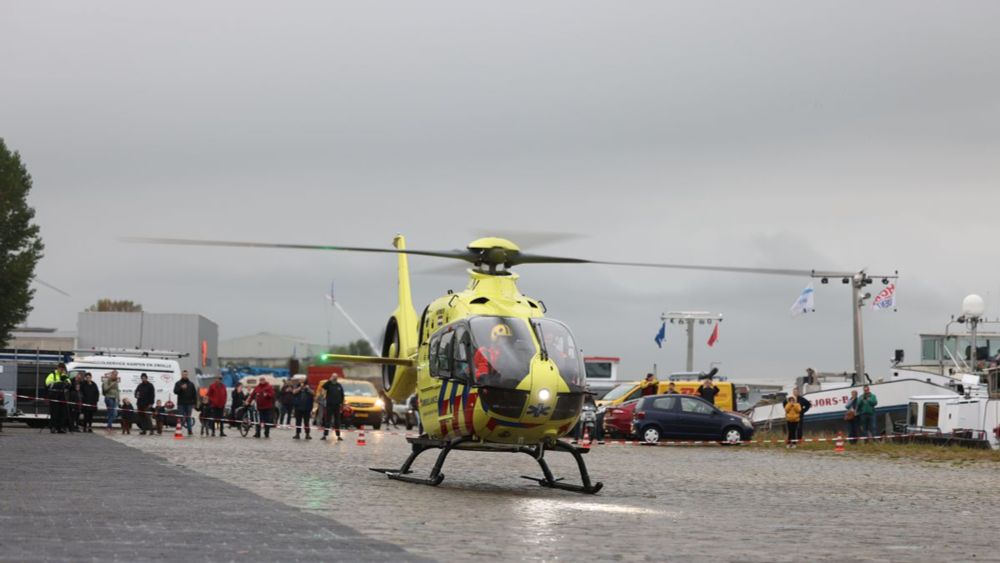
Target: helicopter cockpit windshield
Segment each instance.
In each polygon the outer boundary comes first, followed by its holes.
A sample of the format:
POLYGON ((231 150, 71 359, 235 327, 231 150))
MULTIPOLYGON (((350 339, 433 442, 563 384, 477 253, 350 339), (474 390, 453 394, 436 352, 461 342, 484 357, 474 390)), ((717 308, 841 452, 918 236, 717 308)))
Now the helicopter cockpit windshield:
POLYGON ((472 368, 474 380, 478 385, 511 388, 516 387, 529 373, 531 360, 538 352, 530 330, 526 322, 520 318, 483 316, 470 318, 469 323, 471 331, 471 343, 474 350, 472 368))
POLYGON ((460 380, 478 386, 514 389, 530 374, 532 358, 539 357, 553 361, 572 394, 584 391, 584 369, 581 355, 568 328, 560 322, 547 319, 530 319, 496 316, 476 316, 445 327, 431 337, 427 350, 431 376, 460 380))
POLYGON ((561 376, 573 392, 584 391, 585 370, 581 355, 567 326, 553 319, 537 318, 530 321, 542 345, 543 351, 547 357, 555 363, 561 376))

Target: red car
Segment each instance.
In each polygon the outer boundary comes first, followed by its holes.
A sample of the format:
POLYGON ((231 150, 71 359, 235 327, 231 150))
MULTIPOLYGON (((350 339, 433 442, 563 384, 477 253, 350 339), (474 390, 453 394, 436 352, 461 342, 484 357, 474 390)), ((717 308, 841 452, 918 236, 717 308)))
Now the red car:
POLYGON ((611 407, 607 407, 603 421, 604 431, 604 435, 609 438, 629 438, 632 434, 632 424, 633 414, 640 399, 636 399, 611 407))

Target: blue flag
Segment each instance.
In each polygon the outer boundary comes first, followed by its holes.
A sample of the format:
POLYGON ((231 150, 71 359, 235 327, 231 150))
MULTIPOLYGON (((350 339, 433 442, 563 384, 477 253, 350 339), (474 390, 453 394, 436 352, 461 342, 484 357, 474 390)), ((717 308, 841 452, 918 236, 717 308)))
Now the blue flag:
POLYGON ((665 327, 666 323, 664 321, 655 338, 654 339, 659 348, 662 348, 662 344, 665 339, 665 327))

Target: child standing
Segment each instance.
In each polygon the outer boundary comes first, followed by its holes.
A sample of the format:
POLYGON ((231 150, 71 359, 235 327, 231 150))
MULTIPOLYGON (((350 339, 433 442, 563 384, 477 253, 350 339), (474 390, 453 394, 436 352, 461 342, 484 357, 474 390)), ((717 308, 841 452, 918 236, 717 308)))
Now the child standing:
POLYGON ((786 441, 786 447, 795 448, 798 441, 798 429, 801 419, 801 406, 793 396, 785 403, 786 423, 788 430, 788 435, 786 441))

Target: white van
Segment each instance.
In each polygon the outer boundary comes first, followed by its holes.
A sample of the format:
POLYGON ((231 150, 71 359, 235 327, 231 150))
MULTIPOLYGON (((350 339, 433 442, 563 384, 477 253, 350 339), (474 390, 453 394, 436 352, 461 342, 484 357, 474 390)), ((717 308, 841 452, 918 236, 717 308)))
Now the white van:
POLYGON ((72 378, 78 373, 89 372, 101 393, 97 409, 104 410, 103 382, 107 374, 113 370, 118 370, 120 397, 129 399, 135 405, 135 390, 141 381, 141 374, 146 373, 155 390, 155 399, 162 400, 164 404, 169 400, 176 404, 176 397, 173 393, 175 383, 180 380, 180 368, 177 360, 139 357, 92 355, 67 363, 67 370, 72 378))

